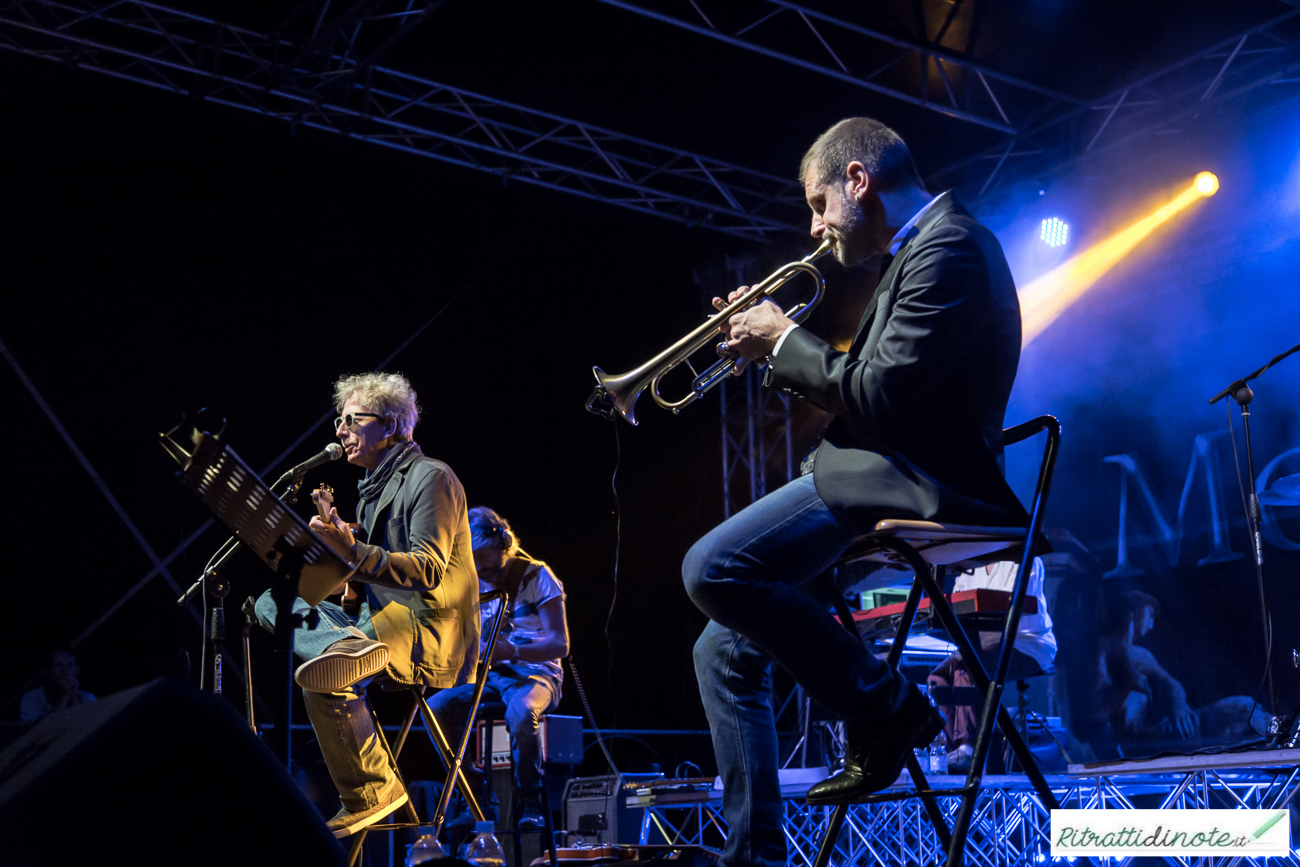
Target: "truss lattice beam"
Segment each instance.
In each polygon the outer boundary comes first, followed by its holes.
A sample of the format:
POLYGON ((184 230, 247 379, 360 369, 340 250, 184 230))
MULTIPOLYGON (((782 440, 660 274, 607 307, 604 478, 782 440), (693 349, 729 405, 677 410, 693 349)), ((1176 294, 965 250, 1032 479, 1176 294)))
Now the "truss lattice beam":
MULTIPOLYGON (((1068 170, 1086 158, 1106 153, 1143 137, 1170 132, 1186 119, 1242 98, 1269 84, 1279 85, 1278 98, 1294 94, 1300 77, 1300 8, 1291 9, 1095 99, 1080 99, 998 71, 940 43, 960 5, 955 4, 932 41, 897 35, 840 18, 785 0, 603 0, 606 4, 965 121, 1010 135, 987 150, 949 166, 932 176, 937 185, 961 185, 980 200, 1023 178, 1041 179, 1068 170)), ((932 26, 918 10, 917 29, 927 36, 932 26)))
POLYGON ((1044 112, 1083 105, 1081 100, 998 71, 937 42, 896 35, 783 0, 693 0, 688 4, 658 0, 600 0, 606 4, 737 47, 760 54, 957 119, 1014 135, 1044 112))
MULTIPOLYGON (((1300 771, 1293 764, 1281 767, 1206 769, 1175 773, 1105 776, 1086 778, 1056 775, 1047 779, 1062 808, 1078 810, 1132 810, 1137 796, 1163 795, 1159 810, 1230 809, 1274 810, 1287 807, 1300 789, 1300 771)), ((1051 816, 1023 776, 986 776, 980 792, 963 860, 974 867, 1037 867, 1050 858, 1051 816)), ((829 863, 846 867, 926 867, 945 862, 945 851, 919 800, 911 799, 850 807, 829 863)), ((712 792, 701 796, 629 797, 629 806, 646 807, 640 842, 721 847, 729 828, 720 808, 721 795, 712 792)), ((789 863, 795 867, 811 867, 830 820, 831 808, 806 806, 803 790, 783 789, 783 826, 789 850, 789 863)), ((1295 851, 1286 857, 1242 858, 1232 862, 1260 867, 1300 867, 1300 858, 1295 851)), ((961 799, 942 795, 936 800, 949 825, 954 819, 961 799)), ((964 777, 932 777, 941 789, 963 784, 964 777)))
MULTIPOLYGON (((420 24, 434 11, 444 4, 446 0, 359 0, 337 11, 331 0, 304 0, 275 31, 303 37, 293 66, 319 65, 325 71, 354 72, 375 65, 385 53, 420 24)), ((350 82, 350 76, 342 76, 339 81, 350 82)))
POLYGON ((1087 159, 1109 152, 1149 136, 1177 132, 1179 123, 1256 93, 1261 87, 1276 87, 1276 100, 1297 94, 1300 81, 1300 7, 1231 35, 1183 59, 1133 81, 1100 98, 1046 115, 1008 140, 950 166, 936 175, 937 180, 969 182, 984 197, 1022 177, 1041 179, 1065 172, 1087 159))
POLYGON ((761 240, 806 227, 803 191, 796 182, 382 67, 359 65, 336 51, 331 55, 333 67, 304 62, 304 41, 287 35, 268 35, 140 0, 9 0, 0 3, 0 47, 185 95, 218 103, 454 164, 736 236, 761 240))

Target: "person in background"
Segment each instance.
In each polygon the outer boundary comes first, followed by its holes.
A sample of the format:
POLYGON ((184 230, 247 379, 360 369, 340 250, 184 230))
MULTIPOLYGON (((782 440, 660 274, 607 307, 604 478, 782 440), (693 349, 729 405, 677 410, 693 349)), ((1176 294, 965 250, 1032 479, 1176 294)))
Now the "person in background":
MULTIPOLYGON (((1041 558, 1034 557, 1025 595, 1037 601, 1037 614, 1022 614, 1006 680, 1011 682, 1040 674, 1050 669, 1055 658, 1057 646, 1044 590, 1045 569, 1041 558)), ((950 773, 963 773, 968 770, 973 750, 972 740, 977 726, 975 708, 965 705, 939 707, 945 718, 945 734, 949 750, 948 765, 950 773)), ((1012 592, 1019 567, 1019 561, 998 561, 960 573, 954 583, 953 592, 982 589, 1012 592)), ((975 685, 968 669, 959 653, 953 653, 933 670, 927 679, 930 686, 949 687, 970 687, 975 685)), ((1001 632, 979 632, 978 646, 985 672, 992 675, 997 665, 1001 644, 1001 632)))
POLYGON ((1160 603, 1153 595, 1137 590, 1120 594, 1111 611, 1106 632, 1099 636, 1092 685, 1094 703, 1090 729, 1095 741, 1111 739, 1120 757, 1136 757, 1175 747, 1186 748, 1186 742, 1217 744, 1265 735, 1271 718, 1267 710, 1248 695, 1228 696, 1195 709, 1190 705, 1184 684, 1166 670, 1151 650, 1140 645, 1152 632, 1160 613, 1160 603))
MULTIPOLYGON (((536 830, 543 827, 542 776, 539 734, 540 718, 559 704, 563 675, 561 660, 568 655, 569 646, 564 587, 547 565, 524 554, 508 522, 489 507, 476 507, 468 511, 475 563, 483 592, 498 589, 507 591, 511 602, 495 645, 481 700, 504 703, 516 772, 515 784, 519 802, 519 829, 536 830)), ((471 701, 473 687, 468 685, 434 694, 429 706, 455 742, 471 701)), ((482 607, 482 633, 485 637, 501 600, 494 600, 482 607)))
POLYGON ((31 723, 53 712, 95 701, 94 695, 81 689, 79 681, 79 665, 75 656, 69 651, 59 650, 50 655, 42 676, 44 685, 23 694, 20 704, 20 722, 31 723))

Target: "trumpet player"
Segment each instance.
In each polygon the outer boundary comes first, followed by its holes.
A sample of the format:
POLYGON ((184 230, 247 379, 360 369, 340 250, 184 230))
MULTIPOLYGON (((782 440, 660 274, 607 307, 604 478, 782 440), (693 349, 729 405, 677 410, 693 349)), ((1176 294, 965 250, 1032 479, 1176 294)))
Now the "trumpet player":
POLYGON ((724 786, 723 809, 730 828, 722 863, 728 867, 785 865, 786 853, 769 674, 774 660, 786 668, 816 701, 848 722, 845 769, 809 790, 810 805, 845 803, 888 786, 899 776, 907 751, 926 745, 941 729, 944 720, 919 690, 871 654, 831 616, 818 579, 855 538, 884 516, 1003 526, 1028 523, 1026 514, 999 471, 1003 417, 1018 364, 1022 324, 1013 280, 997 239, 965 210, 952 190, 932 196, 922 182, 906 144, 893 130, 870 118, 850 118, 831 126, 807 151, 800 167, 814 238, 832 240, 834 257, 848 267, 883 256, 881 279, 847 353, 836 350, 766 301, 734 314, 724 326, 725 349, 740 356, 739 367, 767 358, 764 385, 812 402, 835 416, 801 476, 733 516, 700 539, 686 555, 682 574, 691 600, 711 619, 694 649, 696 671, 724 786))

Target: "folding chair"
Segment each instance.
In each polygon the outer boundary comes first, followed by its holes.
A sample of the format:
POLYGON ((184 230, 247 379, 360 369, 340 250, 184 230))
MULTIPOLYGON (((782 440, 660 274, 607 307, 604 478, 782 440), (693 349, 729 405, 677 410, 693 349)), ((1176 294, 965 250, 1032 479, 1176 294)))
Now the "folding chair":
MULTIPOLYGON (((432 834, 435 838, 442 827, 454 782, 459 787, 476 821, 484 821, 484 815, 462 770, 464 756, 472 732, 467 725, 454 751, 425 699, 425 687, 409 686, 414 701, 401 729, 395 749, 391 749, 376 718, 375 729, 395 774, 401 779, 397 766, 397 759, 405 743, 417 712, 421 715, 427 732, 447 770, 447 775, 433 816, 426 822, 421 822, 410 801, 399 809, 404 821, 372 825, 353 834, 348 856, 348 866, 357 864, 368 832, 372 830, 392 830, 415 827, 432 827, 432 834)), ((480 704, 493 649, 504 614, 509 608, 509 594, 502 589, 479 594, 480 605, 495 599, 502 600, 492 621, 476 670, 476 680, 470 709, 471 719, 480 704)), ((367 699, 366 706, 373 718, 375 713, 367 699)))

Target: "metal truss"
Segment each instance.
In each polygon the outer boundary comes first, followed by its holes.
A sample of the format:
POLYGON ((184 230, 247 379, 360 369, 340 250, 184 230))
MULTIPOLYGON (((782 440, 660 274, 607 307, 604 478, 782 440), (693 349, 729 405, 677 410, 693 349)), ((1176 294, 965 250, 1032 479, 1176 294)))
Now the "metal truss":
POLYGON ((342 48, 345 35, 373 32, 365 29, 392 14, 414 18, 421 12, 381 12, 369 18, 359 15, 307 33, 261 33, 141 0, 0 0, 0 47, 197 98, 462 166, 732 235, 762 240, 790 231, 803 232, 806 222, 802 188, 795 180, 773 176, 364 62, 393 43, 397 34, 380 35, 364 59, 353 42, 342 48))
POLYGON ((974 198, 982 198, 1020 179, 1042 179, 1057 175, 1088 159, 1149 137, 1181 132, 1178 125, 1199 115, 1254 96, 1263 104, 1300 93, 1300 7, 1230 36, 1190 56, 1117 89, 1103 97, 1050 114, 1000 144, 946 168, 933 176, 979 189, 974 198))
POLYGON ((791 405, 789 396, 761 387, 762 371, 752 368, 742 376, 724 381, 720 386, 722 413, 722 450, 724 517, 728 517, 795 477, 790 424, 791 405))
MULTIPOLYGON (((1300 787, 1300 766, 1273 768, 1198 769, 1184 772, 1086 777, 1058 775, 1047 778, 1063 809, 1276 809, 1288 806, 1300 787)), ((986 777, 978 798, 964 862, 977 867, 1032 867, 1050 858, 1050 816, 1025 778, 1010 776, 986 777)), ((945 852, 919 800, 912 799, 851 807, 829 863, 835 867, 905 867, 944 863, 945 852)), ((691 844, 720 847, 728 829, 717 796, 697 803, 647 804, 642 824, 641 843, 691 844)), ((787 796, 784 801, 784 827, 792 866, 811 867, 834 808, 806 806, 801 796, 787 796)), ((1238 863, 1272 867, 1300 864, 1300 856, 1295 852, 1284 858, 1239 859, 1238 863)), ((941 796, 937 801, 949 823, 954 820, 961 799, 941 796)), ((1166 859, 1169 864, 1181 867, 1192 861, 1228 865, 1228 859, 1166 859)), ((940 778, 934 783, 960 785, 964 778, 940 778)))
POLYGON ((720 803, 711 800, 694 803, 667 806, 653 806, 644 810, 639 841, 644 844, 702 845, 720 849, 725 841, 729 826, 721 814, 720 803))
POLYGON ((936 186, 964 186, 971 200, 979 200, 1021 179, 1043 180, 1087 159, 1148 136, 1176 132, 1180 122, 1255 93, 1265 85, 1278 86, 1275 99, 1295 93, 1300 74, 1300 9, 1291 9, 1093 100, 1078 98, 1000 72, 942 44, 964 1, 955 0, 942 23, 927 22, 919 11, 917 26, 928 38, 903 37, 783 0, 693 0, 688 4, 666 0, 600 0, 610 5, 974 124, 1008 134, 1010 138, 977 155, 957 162, 930 176, 936 186))
MULTIPOLYGON (((942 44, 963 4, 960 0, 951 4, 946 18, 937 25, 934 39, 901 36, 784 0, 693 0, 688 4, 666 0, 601 0, 601 2, 737 47, 742 48, 957 119, 1010 134, 1018 133, 1035 118, 1056 108, 1083 105, 1080 100, 996 70, 942 44)), ((921 28, 928 31, 930 26, 922 20, 921 28)))
MULTIPOLYGON (((946 853, 919 800, 853 806, 850 810, 830 862, 833 867, 902 867, 943 863, 946 853)), ((1038 863, 1038 855, 1050 849, 1049 817, 1026 782, 1006 786, 989 786, 981 791, 966 852, 966 863, 983 867, 1029 867, 1038 863)), ((728 828, 716 800, 705 803, 647 807, 642 826, 642 842, 705 845, 720 849, 728 828)), ((806 806, 801 795, 784 799, 784 827, 791 866, 808 867, 814 863, 820 842, 830 821, 833 808, 806 806)), ((939 804, 950 824, 960 806, 960 798, 939 798, 939 804)))
MULTIPOLYGON (((754 366, 743 376, 726 378, 719 384, 721 420, 721 458, 724 519, 793 478, 795 466, 790 428, 791 403, 789 397, 761 387, 762 373, 754 366)), ((702 310, 711 311, 710 298, 724 297, 737 286, 748 285, 761 278, 758 258, 751 256, 736 257, 728 254, 711 264, 696 271, 695 282, 701 293, 702 310)))
POLYGON ((332 0, 304 0, 284 21, 276 32, 301 36, 299 54, 292 64, 296 69, 318 64, 324 74, 333 73, 338 75, 337 83, 347 81, 356 71, 375 65, 386 52, 421 23, 447 0, 358 0, 340 11, 334 10, 332 0))

